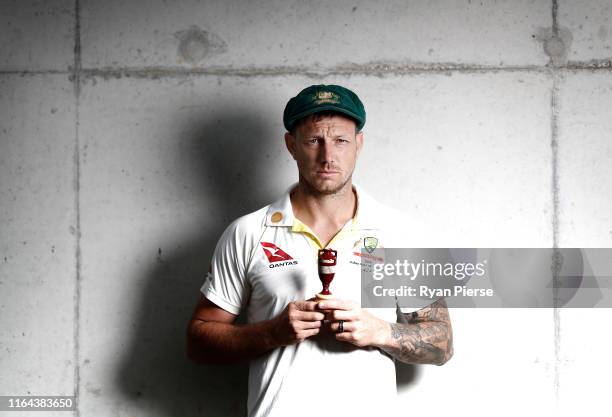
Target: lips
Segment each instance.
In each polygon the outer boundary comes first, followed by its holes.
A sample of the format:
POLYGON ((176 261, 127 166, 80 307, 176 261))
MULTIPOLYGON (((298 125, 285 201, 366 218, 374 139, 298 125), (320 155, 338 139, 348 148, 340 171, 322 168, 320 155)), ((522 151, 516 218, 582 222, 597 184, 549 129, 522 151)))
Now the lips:
POLYGON ((338 172, 326 171, 318 171, 317 173, 317 177, 324 180, 330 179, 334 179, 339 174, 338 172))

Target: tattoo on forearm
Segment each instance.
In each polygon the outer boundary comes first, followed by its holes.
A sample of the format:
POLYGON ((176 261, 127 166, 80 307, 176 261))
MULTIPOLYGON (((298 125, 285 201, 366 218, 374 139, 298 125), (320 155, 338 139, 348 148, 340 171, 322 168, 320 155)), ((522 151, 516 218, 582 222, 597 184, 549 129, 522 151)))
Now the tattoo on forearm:
POLYGON ((452 330, 448 310, 444 300, 439 300, 429 306, 415 312, 401 315, 402 322, 390 324, 391 339, 397 345, 383 349, 392 356, 404 363, 435 364, 442 365, 453 355, 452 336, 452 330))

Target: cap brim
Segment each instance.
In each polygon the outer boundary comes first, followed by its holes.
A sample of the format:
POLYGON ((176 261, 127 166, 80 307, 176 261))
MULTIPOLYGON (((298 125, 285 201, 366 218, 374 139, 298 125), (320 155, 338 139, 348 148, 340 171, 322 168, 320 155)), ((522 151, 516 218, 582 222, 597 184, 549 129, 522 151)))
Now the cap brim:
POLYGON ((350 117, 355 120, 358 130, 361 130, 364 124, 364 122, 359 116, 352 112, 346 109, 330 105, 320 106, 321 107, 312 108, 297 114, 292 117, 290 121, 290 128, 293 128, 296 122, 301 119, 310 115, 313 114, 325 111, 335 111, 346 115, 350 117))

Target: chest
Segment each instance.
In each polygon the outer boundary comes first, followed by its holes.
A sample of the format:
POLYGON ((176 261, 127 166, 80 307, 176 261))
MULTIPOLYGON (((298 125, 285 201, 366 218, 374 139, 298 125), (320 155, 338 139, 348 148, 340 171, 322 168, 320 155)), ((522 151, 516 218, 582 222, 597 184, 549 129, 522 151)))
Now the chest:
MULTIPOLYGON (((281 312, 289 302, 309 299, 322 290, 322 284, 319 278, 317 262, 318 258, 318 247, 303 233, 287 231, 281 228, 268 228, 263 234, 254 251, 247 273, 247 278, 250 289, 250 299, 248 305, 249 315, 253 321, 266 320, 281 312)), ((361 269, 366 266, 361 252, 364 247, 384 247, 384 237, 379 230, 356 230, 344 233, 340 239, 334 239, 330 247, 338 252, 335 276, 329 288, 334 297, 359 302, 361 297, 361 269)))

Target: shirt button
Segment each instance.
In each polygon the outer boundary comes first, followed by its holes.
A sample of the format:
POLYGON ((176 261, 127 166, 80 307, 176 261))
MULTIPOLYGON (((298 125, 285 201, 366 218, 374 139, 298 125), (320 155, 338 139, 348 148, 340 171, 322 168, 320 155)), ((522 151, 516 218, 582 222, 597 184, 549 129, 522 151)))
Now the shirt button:
POLYGON ((283 217, 282 213, 280 212, 276 212, 271 215, 271 220, 273 223, 277 223, 281 221, 283 217))

